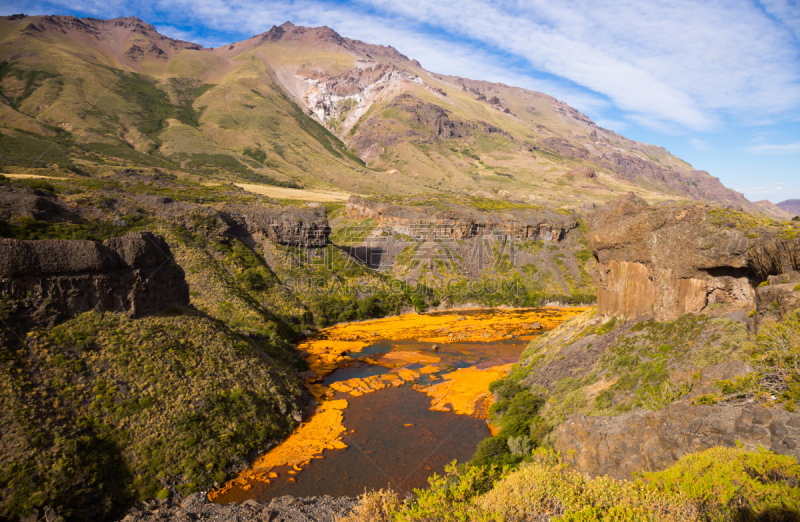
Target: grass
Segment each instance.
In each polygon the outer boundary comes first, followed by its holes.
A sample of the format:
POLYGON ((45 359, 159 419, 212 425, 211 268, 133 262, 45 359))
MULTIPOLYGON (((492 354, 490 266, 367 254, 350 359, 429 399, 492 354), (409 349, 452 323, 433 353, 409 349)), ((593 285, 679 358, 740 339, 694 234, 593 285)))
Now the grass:
POLYGON ((497 435, 482 442, 472 460, 474 464, 511 465, 525 460, 526 456, 514 448, 526 447, 531 450, 551 444, 551 430, 572 414, 611 416, 636 409, 658 410, 678 400, 693 389, 699 369, 722 362, 747 359, 748 336, 745 326, 737 322, 703 316, 686 315, 672 321, 625 323, 613 318, 603 324, 596 320, 596 311, 589 311, 531 342, 520 357, 520 361, 505 379, 492 384, 491 388, 497 399, 491 411, 493 424, 502 428, 497 435), (581 343, 579 352, 591 351, 596 344, 602 344, 603 350, 593 359, 582 359, 569 349, 574 343, 581 343), (680 381, 672 378, 678 369, 685 375, 680 381))
POLYGON ((146 216, 135 214, 120 217, 125 225, 116 225, 112 222, 104 221, 94 221, 87 224, 77 224, 55 223, 40 221, 31 218, 19 217, 7 222, 0 219, 0 237, 30 240, 57 239, 103 241, 112 237, 117 237, 134 231, 147 230, 152 220, 146 216))
POLYGON ((220 322, 195 314, 155 316, 133 321, 114 314, 89 312, 47 331, 31 335, 27 349, 6 354, 0 366, 4 383, 0 397, 3 404, 4 423, 14 435, 15 446, 5 446, 0 478, 4 493, 0 498, 0 514, 12 517, 24 516, 32 507, 50 504, 64 517, 79 520, 117 518, 121 509, 137 498, 152 498, 165 489, 187 493, 223 479, 267 441, 279 439, 295 423, 288 414, 297 407, 301 386, 295 377, 280 370, 293 357, 285 345, 269 346, 270 342, 239 335, 220 322), (50 468, 54 474, 38 471, 50 468))

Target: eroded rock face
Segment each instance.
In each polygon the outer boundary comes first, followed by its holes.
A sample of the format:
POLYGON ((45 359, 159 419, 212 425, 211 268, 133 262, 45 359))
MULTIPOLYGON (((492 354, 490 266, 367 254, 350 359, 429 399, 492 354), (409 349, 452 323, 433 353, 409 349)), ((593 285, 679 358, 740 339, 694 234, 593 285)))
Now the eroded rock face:
POLYGON ((316 247, 323 247, 327 244, 330 231, 327 219, 327 212, 324 206, 298 208, 294 207, 285 207, 278 209, 263 209, 241 206, 239 207, 228 207, 223 214, 223 218, 231 228, 233 234, 239 236, 251 236, 266 239, 275 244, 291 246, 316 247))
POLYGON ((543 210, 513 210, 489 214, 468 209, 439 211, 429 207, 402 207, 390 204, 380 203, 352 196, 347 202, 347 217, 351 219, 374 219, 379 226, 393 228, 395 233, 407 235, 418 241, 424 241, 430 239, 468 239, 483 235, 504 236, 510 239, 529 240, 533 241, 546 240, 557 242, 563 239, 570 230, 577 228, 578 224, 574 217, 543 210))
POLYGON ((48 221, 78 222, 79 218, 70 210, 59 204, 57 197, 50 193, 42 190, 23 188, 0 187, 0 219, 7 219, 16 216, 48 221))
POLYGON ((0 239, 0 293, 11 319, 20 323, 54 324, 72 316, 91 310, 121 312, 136 317, 159 311, 172 304, 189 304, 189 291, 182 270, 174 262, 169 248, 164 239, 149 232, 136 232, 100 243, 80 240, 51 240, 31 241, 11 239, 0 239))
POLYGON ((557 428, 555 448, 564 455, 572 455, 566 459, 573 468, 590 476, 609 475, 618 479, 631 479, 635 471, 659 471, 671 466, 686 454, 705 450, 714 446, 735 447, 737 440, 752 450, 762 446, 776 453, 800 457, 800 416, 778 408, 766 409, 759 405, 715 406, 692 405, 687 401, 679 401, 655 412, 641 411, 613 417, 588 417, 580 415, 571 418, 557 428))
POLYGON ((769 286, 761 286, 756 289, 756 314, 750 318, 751 326, 754 330, 761 324, 768 321, 777 321, 800 308, 800 272, 789 272, 789 273, 768 277, 769 286))
POLYGON ((760 230, 757 238, 751 239, 741 231, 712 223, 708 207, 703 205, 651 207, 643 200, 631 194, 606 204, 589 216, 589 245, 598 260, 598 304, 600 316, 607 318, 613 315, 635 319, 653 316, 660 321, 674 319, 686 313, 701 313, 713 305, 717 309, 728 311, 751 309, 755 302, 755 289, 758 283, 770 275, 797 270, 800 265, 800 241, 779 239, 775 234, 760 230))

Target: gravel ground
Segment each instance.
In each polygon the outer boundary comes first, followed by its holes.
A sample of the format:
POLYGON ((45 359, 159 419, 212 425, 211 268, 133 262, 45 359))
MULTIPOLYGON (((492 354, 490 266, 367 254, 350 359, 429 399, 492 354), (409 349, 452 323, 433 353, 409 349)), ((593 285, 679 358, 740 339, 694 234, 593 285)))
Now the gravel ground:
POLYGON ((356 498, 323 496, 319 497, 298 498, 287 496, 274 499, 265 505, 252 500, 226 505, 210 503, 205 494, 198 493, 189 496, 178 504, 169 500, 148 502, 130 510, 122 522, 138 522, 165 521, 188 522, 192 521, 227 522, 334 522, 335 518, 347 515, 358 502, 356 498))

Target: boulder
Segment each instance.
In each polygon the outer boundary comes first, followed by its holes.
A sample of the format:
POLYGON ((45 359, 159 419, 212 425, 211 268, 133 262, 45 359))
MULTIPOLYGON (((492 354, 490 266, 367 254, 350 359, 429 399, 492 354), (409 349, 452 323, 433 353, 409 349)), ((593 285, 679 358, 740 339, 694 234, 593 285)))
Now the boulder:
POLYGON ((597 175, 593 168, 587 167, 582 167, 569 171, 566 175, 578 176, 591 179, 597 178, 597 175))

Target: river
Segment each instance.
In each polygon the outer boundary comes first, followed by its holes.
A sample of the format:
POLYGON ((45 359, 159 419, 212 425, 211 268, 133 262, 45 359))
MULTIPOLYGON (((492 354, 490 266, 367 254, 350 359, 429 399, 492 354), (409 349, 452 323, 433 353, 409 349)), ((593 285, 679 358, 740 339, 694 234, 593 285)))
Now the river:
POLYGON ((390 487, 401 493, 424 487, 432 473, 442 474, 449 461, 468 461, 481 441, 492 434, 486 413, 491 403, 489 383, 506 375, 531 339, 584 311, 585 307, 456 311, 408 315, 334 326, 322 331, 298 345, 311 369, 305 374, 306 385, 319 403, 290 437, 258 459, 238 477, 208 495, 214 502, 227 503, 254 499, 263 502, 279 496, 358 495, 370 490, 390 487))

